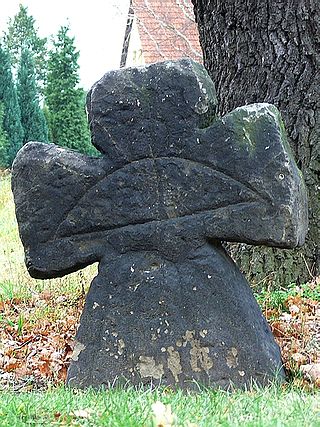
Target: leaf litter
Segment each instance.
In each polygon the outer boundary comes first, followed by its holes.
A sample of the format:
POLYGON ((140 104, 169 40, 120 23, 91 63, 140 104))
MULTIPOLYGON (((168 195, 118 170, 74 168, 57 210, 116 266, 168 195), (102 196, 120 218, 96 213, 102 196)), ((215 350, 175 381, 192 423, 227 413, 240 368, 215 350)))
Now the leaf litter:
POLYGON ((67 371, 75 344, 74 338, 84 303, 84 296, 79 294, 76 298, 68 295, 58 296, 43 292, 28 300, 14 299, 0 302, 0 389, 27 390, 47 388, 49 384, 56 385, 63 383, 66 379, 67 371))
MULTIPOLYGON (((6 301, 0 301, 0 390, 9 389, 19 391, 24 391, 47 388, 51 385, 62 385, 66 379, 67 372, 75 345, 75 336, 85 299, 84 294, 74 295, 58 295, 44 291, 27 300, 14 298, 6 301)), ((262 310, 269 323, 276 340, 280 347, 285 368, 289 377, 299 386, 311 389, 320 387, 320 301, 304 297, 297 288, 296 294, 288 296, 282 308, 274 308, 269 306, 266 300, 262 305, 262 310)), ((319 286, 320 277, 309 284, 319 286)))

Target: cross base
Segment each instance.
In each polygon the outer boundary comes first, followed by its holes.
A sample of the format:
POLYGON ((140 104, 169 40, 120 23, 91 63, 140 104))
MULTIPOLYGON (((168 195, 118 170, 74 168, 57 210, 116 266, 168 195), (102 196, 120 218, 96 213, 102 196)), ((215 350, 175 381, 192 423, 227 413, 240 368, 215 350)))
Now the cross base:
POLYGON ((121 382, 137 385, 159 385, 194 389, 201 385, 227 388, 232 384, 237 387, 243 387, 254 382, 263 385, 276 378, 284 379, 280 352, 276 343, 247 282, 235 264, 219 244, 206 243, 198 248, 193 248, 174 262, 167 260, 157 252, 132 252, 104 259, 100 265, 99 274, 94 280, 89 291, 76 338, 77 342, 67 379, 68 385, 81 388, 108 386, 121 382))

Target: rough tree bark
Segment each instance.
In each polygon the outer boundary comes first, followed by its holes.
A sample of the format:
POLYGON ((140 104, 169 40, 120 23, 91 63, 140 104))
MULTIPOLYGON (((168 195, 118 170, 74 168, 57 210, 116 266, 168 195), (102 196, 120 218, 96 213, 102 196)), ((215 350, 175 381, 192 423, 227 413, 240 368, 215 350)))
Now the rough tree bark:
POLYGON ((319 228, 320 210, 320 17, 319 0, 193 0, 204 57, 205 66, 215 82, 219 99, 220 114, 223 114, 241 105, 257 102, 269 102, 274 104, 280 109, 298 165, 303 173, 309 194, 309 231, 306 245, 300 250, 288 251, 244 246, 236 247, 234 256, 251 283, 260 285, 270 283, 279 286, 294 282, 299 283, 309 281, 311 277, 320 275, 320 232, 319 228))

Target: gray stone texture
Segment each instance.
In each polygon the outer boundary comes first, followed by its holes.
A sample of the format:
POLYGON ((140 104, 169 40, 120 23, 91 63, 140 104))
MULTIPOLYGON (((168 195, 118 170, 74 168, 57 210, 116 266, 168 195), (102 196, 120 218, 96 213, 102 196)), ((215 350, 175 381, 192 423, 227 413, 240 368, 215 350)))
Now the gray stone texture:
POLYGON ((77 344, 68 375, 68 384, 79 387, 109 385, 118 380, 135 384, 159 384, 192 388, 199 384, 227 387, 231 384, 242 386, 254 380, 263 384, 283 373, 279 349, 245 279, 219 242, 228 241, 291 248, 303 244, 307 228, 307 204, 304 183, 290 151, 279 113, 273 105, 256 104, 238 108, 220 119, 215 113, 217 103, 214 86, 203 67, 189 59, 109 72, 90 91, 87 102, 93 144, 103 153, 102 158, 91 158, 56 146, 32 142, 23 147, 14 162, 12 182, 20 234, 25 250, 27 267, 32 277, 45 278, 62 276, 96 261, 100 262, 98 275, 91 284, 77 336, 77 344))

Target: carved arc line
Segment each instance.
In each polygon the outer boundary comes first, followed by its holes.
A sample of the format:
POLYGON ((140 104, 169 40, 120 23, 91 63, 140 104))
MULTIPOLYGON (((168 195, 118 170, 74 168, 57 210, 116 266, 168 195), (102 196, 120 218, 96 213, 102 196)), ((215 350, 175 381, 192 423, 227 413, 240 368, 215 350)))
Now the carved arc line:
POLYGON ((128 167, 132 164, 141 162, 149 160, 149 161, 156 162, 156 160, 170 160, 175 159, 185 161, 210 169, 217 177, 217 178, 222 179, 221 176, 225 178, 225 177, 231 180, 231 182, 236 183, 236 184, 244 187, 247 191, 251 192, 255 196, 259 196, 260 199, 264 201, 271 202, 268 197, 264 197, 259 193, 253 189, 241 182, 237 180, 225 173, 220 171, 221 170, 216 170, 207 164, 203 164, 199 162, 191 160, 187 158, 175 157, 161 157, 153 158, 147 157, 139 160, 135 160, 115 170, 109 174, 103 177, 93 185, 80 197, 75 205, 69 210, 64 218, 56 229, 52 237, 58 237, 59 228, 63 221, 66 220, 71 211, 76 207, 87 194, 91 190, 105 179, 105 180, 109 179, 112 175, 120 170, 128 167))
MULTIPOLYGON (((200 214, 207 214, 214 213, 217 211, 222 210, 226 208, 243 205, 244 206, 257 203, 257 200, 250 200, 252 201, 240 202, 231 204, 217 207, 218 208, 212 209, 195 211, 191 214, 179 215, 181 216, 173 218, 157 219, 153 219, 148 221, 140 222, 138 221, 134 223, 102 229, 98 231, 88 232, 82 232, 78 233, 61 235, 55 237, 58 239, 65 238, 71 238, 75 236, 80 236, 89 235, 95 233, 106 233, 110 231, 125 229, 127 227, 133 227, 139 225, 148 225, 153 223, 156 224, 167 222, 172 222, 190 218, 200 214)), ((47 243, 56 241, 56 239, 49 239, 47 243)))

